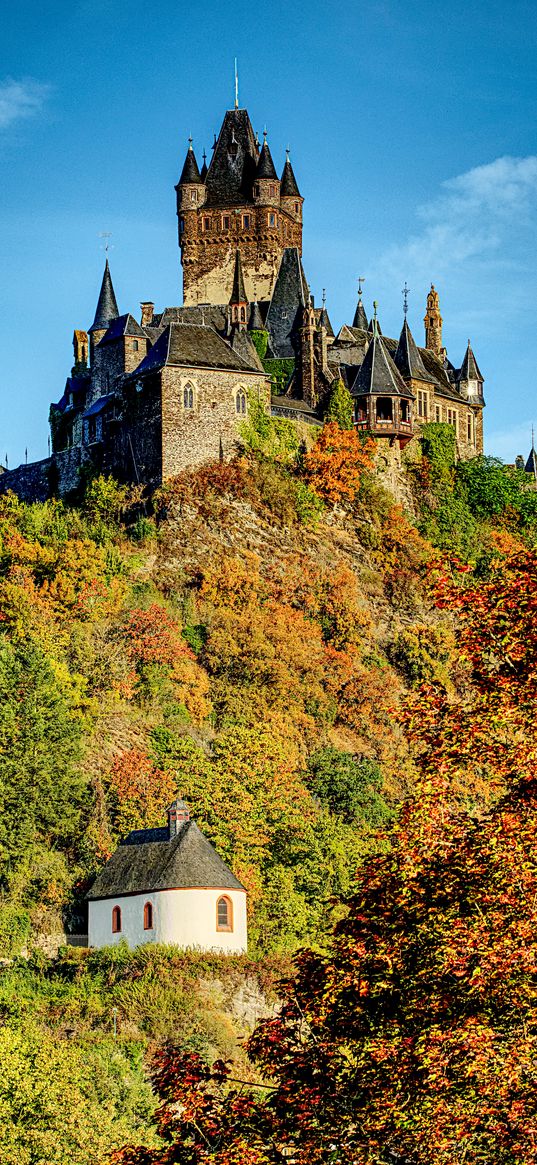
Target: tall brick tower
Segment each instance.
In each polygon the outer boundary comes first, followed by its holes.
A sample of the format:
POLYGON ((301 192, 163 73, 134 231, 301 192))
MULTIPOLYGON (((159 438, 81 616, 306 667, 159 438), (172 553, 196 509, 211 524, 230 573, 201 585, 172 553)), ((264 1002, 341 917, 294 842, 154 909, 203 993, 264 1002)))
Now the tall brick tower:
POLYGON ((443 353, 442 336, 442 319, 439 307, 439 295, 432 283, 431 288, 427 298, 427 307, 424 319, 425 329, 425 346, 439 356, 443 353))
POLYGON ((240 251, 246 294, 249 302, 270 299, 284 249, 295 246, 302 253, 302 198, 288 157, 280 180, 277 175, 266 137, 261 148, 254 134, 247 110, 236 107, 226 112, 209 167, 199 170, 191 140, 181 175, 176 187, 179 240, 183 270, 183 297, 185 306, 201 303, 228 304, 232 290, 237 250, 240 251))

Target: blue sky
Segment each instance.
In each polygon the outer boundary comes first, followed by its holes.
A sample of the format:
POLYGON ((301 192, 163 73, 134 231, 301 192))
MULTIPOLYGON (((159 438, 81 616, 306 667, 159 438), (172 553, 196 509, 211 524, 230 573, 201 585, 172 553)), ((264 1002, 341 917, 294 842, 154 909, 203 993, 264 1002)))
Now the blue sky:
POLYGON ((0 458, 12 465, 47 455, 47 405, 60 397, 72 361, 71 332, 92 322, 104 261, 100 232, 112 231, 110 262, 120 309, 138 313, 140 300, 154 300, 158 308, 182 302, 174 194, 190 131, 200 161, 233 98, 233 57, 239 57, 240 99, 260 133, 265 125, 277 166, 283 164, 287 144, 305 201, 304 260, 307 277, 318 302, 325 286, 333 326, 353 320, 357 275, 364 275, 366 309, 376 297, 383 332, 398 335, 402 320, 401 289, 406 279, 411 290, 409 323, 421 343, 426 294, 432 280, 439 289, 447 350, 454 364, 460 363, 469 336, 486 380, 486 449, 509 460, 530 449, 532 424, 537 425, 537 389, 534 352, 537 333, 537 271, 536 10, 533 3, 453 0, 444 9, 430 2, 296 2, 256 6, 244 3, 188 5, 92 0, 21 0, 4 11, 0 57, 0 262, 0 458))

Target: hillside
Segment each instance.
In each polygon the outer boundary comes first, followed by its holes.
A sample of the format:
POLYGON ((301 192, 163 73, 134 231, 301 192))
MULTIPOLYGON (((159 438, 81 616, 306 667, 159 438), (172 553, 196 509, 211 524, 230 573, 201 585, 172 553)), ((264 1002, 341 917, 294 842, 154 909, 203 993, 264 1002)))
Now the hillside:
MULTIPOLYGON (((438 562, 461 565, 478 586, 498 564, 535 541, 537 496, 525 476, 484 458, 455 465, 452 432, 444 425, 428 427, 417 456, 399 471, 405 513, 374 472, 375 448, 332 424, 307 455, 294 447, 284 422, 273 422, 249 435, 242 458, 180 476, 150 502, 102 477, 90 482, 77 508, 54 501, 27 507, 11 495, 0 499, 0 755, 2 768, 0 956, 15 960, 0 976, 4 1053, 16 1077, 40 1047, 36 1078, 71 1076, 84 1112, 107 1110, 105 1145, 152 1136, 152 1101, 143 1071, 143 1053, 180 1029, 180 1043, 205 1055, 229 1055, 254 1020, 235 1000, 248 982, 261 1013, 273 1006, 277 983, 298 946, 326 947, 365 857, 388 848, 387 828, 417 783, 415 750, 407 726, 412 694, 423 683, 434 684, 454 706, 465 704, 469 672, 459 653, 457 615, 438 606, 432 588, 438 562), (198 960, 169 952, 63 953, 55 963, 40 953, 18 959, 57 932, 86 933, 84 896, 96 871, 129 829, 162 824, 165 808, 177 790, 188 800, 192 815, 249 891, 250 951, 246 960, 198 960), (85 1061, 91 1039, 91 1086, 85 1061)), ((470 771, 452 785, 452 798, 479 806, 491 797, 483 773, 470 771)), ((71 1131, 75 1165, 98 1161, 90 1137, 71 1131)), ((6 1139, 3 1160, 25 1164, 21 1146, 6 1139)))

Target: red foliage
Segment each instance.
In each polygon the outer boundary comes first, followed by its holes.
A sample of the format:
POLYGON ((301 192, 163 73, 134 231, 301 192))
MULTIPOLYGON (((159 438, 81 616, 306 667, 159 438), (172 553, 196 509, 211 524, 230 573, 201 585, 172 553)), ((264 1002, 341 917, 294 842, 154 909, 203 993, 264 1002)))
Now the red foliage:
POLYGON ((163 607, 155 603, 148 608, 133 610, 123 628, 123 635, 127 642, 129 653, 134 661, 140 664, 159 664, 172 666, 179 655, 194 658, 193 654, 182 639, 179 626, 163 607))
POLYGON ((307 482, 319 496, 331 504, 354 501, 361 482, 364 471, 372 469, 373 465, 374 442, 369 439, 364 440, 353 430, 342 429, 336 422, 329 422, 324 425, 313 447, 303 460, 307 482))

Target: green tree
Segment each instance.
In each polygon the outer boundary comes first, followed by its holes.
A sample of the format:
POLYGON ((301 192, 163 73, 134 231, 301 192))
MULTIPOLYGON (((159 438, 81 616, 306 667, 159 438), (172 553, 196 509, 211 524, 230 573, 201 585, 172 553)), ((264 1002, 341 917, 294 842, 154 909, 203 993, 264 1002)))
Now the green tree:
POLYGON ((389 810, 379 791, 382 784, 381 771, 376 761, 364 757, 360 758, 332 747, 326 747, 319 750, 309 758, 306 781, 311 791, 332 811, 348 822, 359 821, 374 828, 379 827, 389 819, 389 810))
POLYGON ((333 383, 330 392, 327 407, 324 418, 326 422, 335 421, 342 429, 352 429, 353 425, 353 401, 350 393, 340 376, 333 383))

